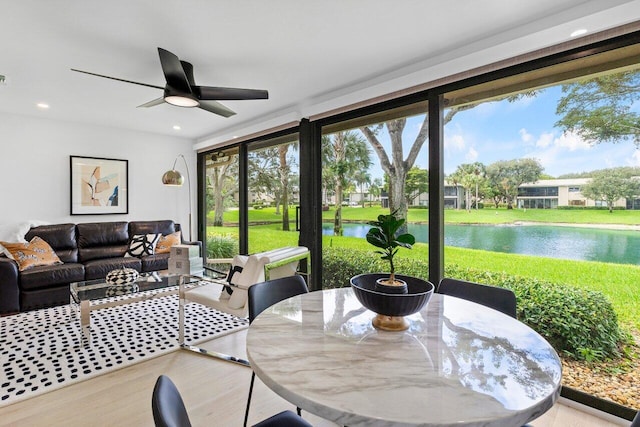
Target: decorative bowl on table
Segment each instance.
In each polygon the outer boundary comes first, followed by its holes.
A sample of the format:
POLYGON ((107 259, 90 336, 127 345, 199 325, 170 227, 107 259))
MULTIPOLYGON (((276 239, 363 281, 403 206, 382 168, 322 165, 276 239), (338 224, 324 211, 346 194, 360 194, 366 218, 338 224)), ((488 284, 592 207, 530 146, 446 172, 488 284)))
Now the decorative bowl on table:
POLYGON ((112 285, 120 285, 129 284, 134 282, 138 279, 139 275, 138 271, 134 269, 130 268, 120 268, 122 269, 111 270, 107 275, 105 279, 106 282, 112 285))
POLYGON ((350 281, 354 294, 363 306, 377 314, 372 322, 373 326, 379 329, 393 331, 400 331, 408 329, 409 323, 404 317, 420 311, 428 302, 433 294, 435 288, 433 284, 428 281, 414 277, 401 275, 395 277, 407 283, 407 293, 382 293, 376 286, 377 279, 389 277, 389 273, 374 273, 372 274, 362 274, 352 277, 350 281))

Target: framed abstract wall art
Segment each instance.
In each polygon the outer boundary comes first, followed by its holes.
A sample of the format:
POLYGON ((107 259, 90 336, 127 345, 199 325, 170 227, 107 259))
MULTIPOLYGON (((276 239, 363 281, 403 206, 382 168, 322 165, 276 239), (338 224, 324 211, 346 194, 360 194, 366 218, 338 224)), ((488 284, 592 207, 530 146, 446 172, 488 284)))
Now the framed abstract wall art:
POLYGON ((71 215, 128 214, 128 160, 74 156, 70 156, 70 175, 71 215))

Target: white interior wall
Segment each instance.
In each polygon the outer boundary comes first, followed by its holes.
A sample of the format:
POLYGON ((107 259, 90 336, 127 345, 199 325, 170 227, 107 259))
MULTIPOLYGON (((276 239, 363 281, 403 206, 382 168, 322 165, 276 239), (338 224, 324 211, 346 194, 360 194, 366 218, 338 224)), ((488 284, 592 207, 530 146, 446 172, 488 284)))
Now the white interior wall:
MULTIPOLYGON (((173 166, 174 161, 179 154, 183 154, 189 165, 192 189, 194 240, 195 236, 196 178, 196 156, 190 139, 125 130, 0 113, 0 171, 2 178, 0 185, 0 225, 28 220, 38 220, 53 223, 65 223, 170 219, 182 224, 188 234, 188 194, 186 178, 184 187, 164 187, 161 182, 162 175, 173 166), (114 215, 70 215, 70 155, 122 159, 128 160, 128 171, 129 213, 114 215)), ((184 163, 180 158, 175 168, 185 175, 184 163)))

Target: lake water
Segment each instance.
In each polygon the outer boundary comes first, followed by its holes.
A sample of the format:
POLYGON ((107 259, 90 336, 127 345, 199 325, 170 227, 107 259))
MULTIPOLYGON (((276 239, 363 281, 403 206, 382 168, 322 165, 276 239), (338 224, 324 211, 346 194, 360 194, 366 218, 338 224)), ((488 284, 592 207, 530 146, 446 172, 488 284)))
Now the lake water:
MULTIPOLYGON (((612 230, 553 226, 520 226, 506 225, 502 226, 486 225, 445 225, 445 245, 490 251, 531 255, 565 259, 585 260, 624 264, 640 264, 640 231, 612 230)), ((365 224, 354 224, 348 223, 343 226, 345 236, 364 238, 370 227, 365 224)), ((409 230, 419 242, 428 242, 428 225, 409 224, 409 230)), ((333 235, 332 224, 323 224, 323 235, 333 235)))

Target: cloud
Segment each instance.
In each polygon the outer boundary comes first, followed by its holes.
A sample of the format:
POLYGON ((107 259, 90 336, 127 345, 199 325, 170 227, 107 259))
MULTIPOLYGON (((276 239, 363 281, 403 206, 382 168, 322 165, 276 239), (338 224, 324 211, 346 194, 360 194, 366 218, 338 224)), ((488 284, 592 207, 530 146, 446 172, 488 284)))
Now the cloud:
POLYGON ((569 149, 569 151, 582 150, 588 150, 592 148, 591 144, 584 140, 578 135, 574 133, 568 132, 564 132, 559 138, 555 138, 554 143, 556 146, 569 149))
POLYGON ((465 160, 469 163, 475 162, 477 159, 479 154, 478 153, 474 148, 475 147, 470 147, 465 157, 465 160))
POLYGON ((542 133, 535 143, 536 147, 544 148, 548 147, 553 144, 555 145, 554 143, 557 139, 558 138, 554 138, 554 134, 552 133, 542 133))
POLYGON ((629 166, 633 166, 637 167, 640 166, 640 150, 636 149, 629 159, 627 159, 627 163, 629 166))
POLYGON ((528 132, 525 128, 523 128, 519 130, 519 133, 523 142, 527 143, 533 140, 533 135, 528 132))
POLYGON ((444 144, 445 150, 449 150, 462 151, 465 147, 465 141, 463 136, 459 134, 454 134, 449 136, 445 134, 445 139, 444 144))
MULTIPOLYGON (((543 132, 538 138, 535 143, 535 147, 543 149, 552 149, 561 151, 566 150, 570 151, 583 150, 589 150, 593 147, 588 142, 582 139, 579 135, 570 132, 566 132, 558 136, 551 132, 543 132)), ((526 142, 526 138, 533 137, 523 129, 519 132, 524 142, 526 142)))

